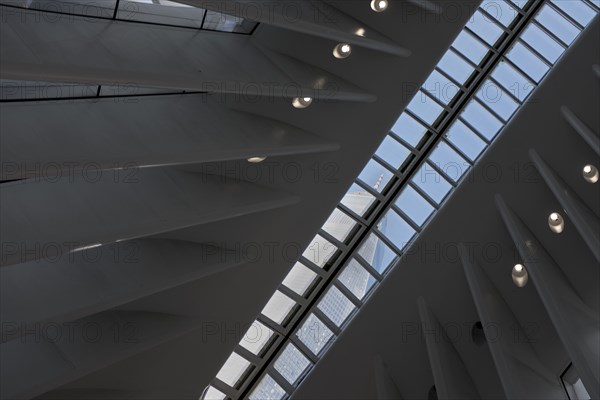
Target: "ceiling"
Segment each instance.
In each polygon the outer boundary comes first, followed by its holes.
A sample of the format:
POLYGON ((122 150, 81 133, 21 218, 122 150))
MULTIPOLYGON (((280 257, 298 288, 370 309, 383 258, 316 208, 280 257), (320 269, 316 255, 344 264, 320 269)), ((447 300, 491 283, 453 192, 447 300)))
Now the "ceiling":
POLYGON ((69 16, 56 21, 32 11, 2 6, 0 74, 2 79, 101 85, 121 85, 188 92, 183 94, 1 103, 2 207, 2 378, 3 396, 15 398, 197 398, 238 342, 241 328, 252 322, 298 256, 350 185, 412 96, 412 88, 421 84, 473 10, 472 2, 437 3, 442 9, 459 6, 458 18, 443 18, 410 2, 394 1, 386 14, 370 13, 368 1, 332 2, 336 24, 332 27, 321 21, 302 21, 296 25, 263 21, 251 36, 129 22, 69 16), (345 38, 354 44, 351 58, 337 61, 330 53, 334 45, 345 38), (312 96, 315 100, 310 107, 299 111, 290 105, 292 96, 312 96), (369 32, 364 40, 351 33, 357 23, 369 32), (244 159, 262 154, 269 158, 261 164, 250 164, 244 159), (97 339, 89 329, 102 331, 97 339))

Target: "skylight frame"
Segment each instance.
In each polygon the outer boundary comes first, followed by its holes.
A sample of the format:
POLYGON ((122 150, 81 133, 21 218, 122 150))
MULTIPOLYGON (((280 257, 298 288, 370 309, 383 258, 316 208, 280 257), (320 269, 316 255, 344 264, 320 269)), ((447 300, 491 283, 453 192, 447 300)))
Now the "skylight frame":
MULTIPOLYGON (((310 269, 322 271, 322 280, 314 291, 306 300, 304 309, 293 317, 296 322, 288 324, 284 333, 273 346, 273 356, 262 359, 262 367, 253 371, 249 380, 237 393, 237 398, 245 398, 267 374, 286 390, 286 399, 301 384, 303 377, 294 385, 290 385, 274 370, 272 362, 287 343, 292 343, 315 365, 323 355, 377 289, 380 282, 401 262, 403 254, 409 251, 411 245, 404 246, 404 252, 394 246, 386 236, 377 232, 377 227, 385 213, 392 210, 400 215, 415 231, 412 241, 425 229, 459 184, 469 176, 469 172, 522 106, 551 69, 546 71, 538 83, 505 56, 513 44, 519 42, 520 35, 529 25, 535 23, 533 17, 548 0, 529 0, 517 17, 493 47, 488 46, 488 52, 483 58, 480 65, 464 84, 464 99, 459 94, 434 124, 427 124, 408 110, 403 111, 426 128, 420 141, 414 146, 408 145, 412 153, 403 170, 392 170, 389 164, 377 161, 393 174, 388 184, 380 192, 368 187, 368 184, 357 179, 354 183, 376 198, 362 217, 340 203, 338 207, 358 221, 359 228, 345 247, 339 247, 340 251, 327 270, 317 267, 310 269), (510 98, 518 103, 517 109, 505 120, 496 116, 501 123, 498 132, 489 139, 461 117, 462 111, 472 101, 477 101, 476 94, 482 84, 491 78, 491 74, 501 62, 505 62, 534 86, 521 100, 514 95, 510 98), (432 164, 432 168, 451 184, 450 190, 442 201, 438 204, 416 185, 411 182, 415 172, 426 162, 432 164), (337 277, 353 258, 372 276, 375 282, 362 299, 358 299, 337 277), (297 334, 312 313, 334 334, 316 356, 302 343, 297 334), (456 182, 430 160, 429 156, 441 142, 446 144, 469 164, 466 170, 456 182), (434 209, 420 227, 395 203, 400 193, 409 185, 434 209), (339 290, 355 307, 339 327, 324 314, 318 307, 323 296, 332 288, 339 290), (389 265, 380 272, 358 254, 360 248, 368 241, 373 234, 395 254, 389 265), (447 139, 446 134, 459 121, 485 144, 474 158, 469 157, 461 151, 460 146, 447 139)), ((598 15, 599 8, 587 0, 582 0, 598 15)), ((512 95, 511 91, 498 82, 492 79, 505 93, 512 95)), ((497 113, 483 101, 479 101, 492 115, 497 113)), ((335 244, 340 244, 326 237, 322 229, 317 233, 335 244)), ((566 47, 553 65, 559 62, 568 47, 566 47)), ((389 132, 396 139, 402 139, 399 133, 389 132)), ((531 49, 536 57, 541 58, 536 49, 531 49)), ((311 373, 309 368, 304 375, 311 373)))

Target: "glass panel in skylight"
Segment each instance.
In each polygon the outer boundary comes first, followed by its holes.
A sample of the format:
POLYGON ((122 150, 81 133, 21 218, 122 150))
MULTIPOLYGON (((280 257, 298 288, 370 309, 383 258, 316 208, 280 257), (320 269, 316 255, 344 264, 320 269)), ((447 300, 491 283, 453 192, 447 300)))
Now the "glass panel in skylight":
POLYGON ((555 35, 566 44, 570 45, 578 34, 579 30, 570 22, 568 21, 557 12, 553 8, 546 4, 541 9, 535 18, 547 29, 555 35))
POLYGON ((544 32, 544 31, 534 24, 530 24, 521 35, 521 38, 551 63, 555 62, 565 50, 565 48, 544 32))
POLYGON ((292 343, 289 342, 274 364, 275 369, 291 384, 294 385, 298 379, 311 363, 292 343))
POLYGON ((419 91, 413 98, 407 107, 407 109, 420 118, 426 123, 432 125, 436 120, 443 110, 442 106, 441 106, 431 98, 421 91, 419 91))
POLYGON ((351 259, 349 263, 344 268, 338 277, 338 279, 357 299, 362 300, 366 294, 374 284, 375 280, 371 274, 354 259, 351 259))
POLYGON ((281 325, 288 316, 293 308, 296 304, 294 301, 279 291, 275 291, 275 292, 269 301, 262 310, 262 314, 278 324, 281 325))
POLYGON ((429 157, 430 161, 436 164, 438 168, 442 170, 449 178, 456 182, 467 172, 470 167, 470 163, 468 162, 445 142, 441 141, 432 152, 429 157))
POLYGON ((267 373, 261 380, 253 391, 248 398, 251 400, 281 400, 286 394, 285 390, 269 375, 267 373))
POLYGON ((341 242, 344 242, 348 236, 348 235, 354 228, 358 223, 351 217, 336 207, 321 229, 328 233, 341 242))
POLYGON ((537 83, 539 82, 549 69, 549 67, 532 52, 520 43, 516 43, 507 54, 507 58, 509 59, 532 79, 537 83))
POLYGON ((451 184, 435 170, 432 166, 427 163, 424 163, 414 176, 412 182, 422 190, 434 201, 438 204, 442 204, 441 203, 452 188, 451 184))
POLYGON ((119 8, 117 12, 117 19, 141 21, 164 24, 188 27, 201 28, 202 22, 204 18, 205 10, 172 1, 164 0, 121 0, 119 3, 119 8))
POLYGON ((355 213, 360 216, 363 216, 364 214, 369 208, 375 199, 372 195, 360 186, 354 183, 350 188, 347 193, 342 199, 341 204, 342 204, 355 213))
POLYGON ((316 235, 309 245, 305 250, 302 255, 307 259, 312 262, 319 267, 323 267, 331 258, 337 251, 337 247, 330 242, 319 235, 316 235))
POLYGON ((399 250, 403 250, 410 242, 410 241, 416 232, 404 219, 393 210, 389 210, 382 219, 378 227, 379 231, 387 237, 399 250))
POLYGON ((466 121, 488 140, 492 140, 499 131, 503 127, 503 123, 499 120, 480 104, 476 101, 472 100, 465 108, 460 117, 466 121))
POLYGON ((480 8, 484 10, 503 25, 506 27, 508 27, 516 17, 518 13, 515 8, 514 8, 506 2, 502 0, 485 0, 481 3, 480 8))
POLYGON ((300 296, 304 296, 309 288, 310 288, 317 277, 317 274, 301 263, 297 262, 287 275, 283 282, 284 285, 295 292, 300 296))
POLYGON ((506 122, 509 119, 520 105, 512 99, 499 85, 492 81, 487 80, 480 88, 477 92, 477 98, 491 109, 506 122))
POLYGON ((523 102, 529 95, 535 87, 533 83, 519 72, 509 63, 505 61, 501 61, 490 75, 509 92, 523 102))
POLYGON ((217 378, 228 385, 232 387, 236 387, 239 382, 241 378, 250 366, 250 362, 241 356, 234 352, 233 352, 222 367, 218 374, 217 373, 217 378))
POLYGON ((382 275, 394 260, 399 256, 389 247, 375 234, 371 233, 359 250, 358 254, 378 272, 382 275))
POLYGON ((416 225, 422 226, 429 217, 435 210, 433 206, 416 191, 411 186, 407 185, 396 199, 396 204, 416 225))
POLYGON ((355 308, 354 304, 335 286, 331 286, 325 295, 318 304, 318 308, 337 326, 341 326, 350 314, 355 308))
POLYGON ((457 37, 453 43, 452 46, 461 53, 469 59, 475 64, 479 64, 488 51, 488 48, 472 35, 472 34, 465 30, 463 30, 457 37))
POLYGON ((494 22, 477 10, 473 15, 468 21, 466 25, 471 30, 487 43, 492 46, 498 41, 503 32, 501 28, 494 22))
POLYGON ((474 71, 474 68, 459 56, 452 50, 448 50, 439 62, 437 68, 442 70, 460 84, 464 84, 474 71))
POLYGON ((459 87, 445 76, 436 70, 434 70, 427 79, 423 85, 424 89, 435 98, 446 105, 448 105, 454 98, 460 90, 459 87))
POLYGON ((407 142, 407 143, 416 148, 419 143, 424 136, 427 131, 425 127, 409 115, 405 113, 402 113, 392 128, 392 132, 407 142))
POLYGON ((580 0, 551 0, 552 3, 580 24, 585 27, 592 20, 596 13, 592 8, 580 0))
POLYGON ((204 400, 225 400, 227 396, 223 393, 217 389, 211 386, 209 386, 201 399, 204 400))
POLYGON ((302 342, 313 354, 318 355, 325 345, 330 341, 333 336, 333 332, 317 317, 311 313, 300 328, 296 334, 302 342))
POLYGON ((375 189, 379 192, 382 192, 390 181, 393 173, 386 168, 375 160, 371 159, 367 164, 359 176, 359 179, 366 184, 366 185, 375 189))
POLYGON ((375 154, 389 164, 394 168, 398 169, 406 159, 410 153, 408 149, 396 140, 390 136, 386 136, 382 143, 379 147, 375 154))
POLYGON ((51 12, 56 12, 64 14, 87 16, 91 18, 95 17, 112 18, 117 0, 104 0, 100 1, 80 0, 37 0, 33 1, 29 0, 1 0, 0 4, 7 4, 37 10, 51 12))
POLYGON ((220 13, 214 11, 208 10, 206 16, 203 26, 203 29, 227 32, 247 33, 251 33, 254 28, 257 24, 253 21, 245 20, 242 18, 220 13))
POLYGON ((447 131, 446 138, 462 151, 471 161, 474 161, 486 147, 486 143, 461 121, 457 119, 447 131))
POLYGON ((256 355, 259 355, 272 336, 273 335, 273 331, 262 323, 258 321, 254 321, 247 331, 244 336, 241 340, 240 345, 249 351, 256 355))

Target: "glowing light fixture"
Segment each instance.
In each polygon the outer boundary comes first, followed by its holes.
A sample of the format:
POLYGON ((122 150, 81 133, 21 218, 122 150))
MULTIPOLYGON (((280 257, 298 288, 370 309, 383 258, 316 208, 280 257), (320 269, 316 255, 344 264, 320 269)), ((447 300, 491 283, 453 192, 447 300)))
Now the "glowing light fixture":
POLYGON ((514 283, 517 287, 523 287, 527 284, 528 280, 528 273, 525 267, 521 264, 517 264, 513 267, 512 272, 512 279, 514 283))
POLYGON ((341 59, 346 58, 351 54, 352 50, 350 45, 346 43, 340 43, 334 47, 333 52, 334 57, 341 59))
POLYGON ((373 11, 378 12, 382 12, 386 10, 389 4, 387 0, 372 0, 371 3, 371 7, 373 11))
POLYGON ((565 223, 563 217, 558 213, 554 212, 553 211, 548 218, 548 224, 551 231, 555 233, 561 233, 564 229, 565 223))
POLYGON ((264 156, 257 156, 255 157, 251 157, 247 159, 248 162, 253 163, 259 163, 263 161, 268 157, 264 156))
POLYGON ((295 108, 299 109, 303 109, 308 107, 312 104, 313 100, 311 97, 297 97, 293 99, 292 104, 295 108))
POLYGON ((600 179, 600 175, 597 167, 593 166, 595 165, 588 164, 583 167, 583 176, 586 181, 590 183, 596 183, 600 179))

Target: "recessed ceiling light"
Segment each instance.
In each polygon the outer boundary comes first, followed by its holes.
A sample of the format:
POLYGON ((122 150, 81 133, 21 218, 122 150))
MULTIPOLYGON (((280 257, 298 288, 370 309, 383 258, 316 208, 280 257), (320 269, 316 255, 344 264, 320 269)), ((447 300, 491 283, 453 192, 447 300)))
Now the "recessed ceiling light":
POLYGON ((257 156, 255 157, 251 157, 247 159, 248 162, 253 163, 259 163, 263 161, 268 157, 264 156, 257 156))
POLYGON ((597 167, 593 166, 595 165, 588 164, 583 167, 583 176, 586 181, 590 183, 595 183, 599 181, 600 175, 597 167))
POLYGON ((351 54, 352 50, 350 45, 346 43, 339 43, 339 44, 335 46, 333 50, 333 54, 336 58, 341 59, 348 57, 351 54))
POLYGON ((311 97, 297 97, 293 99, 292 104, 295 108, 302 109, 306 108, 311 105, 311 104, 313 100, 311 97))
POLYGON ((356 30, 355 34, 358 36, 364 37, 364 36, 366 32, 364 28, 360 28, 356 30))
POLYGON ((524 266, 521 264, 517 264, 513 267, 512 272, 512 278, 515 285, 519 287, 523 287, 527 284, 528 280, 528 273, 524 266))
POLYGON ((378 12, 382 12, 386 10, 388 6, 388 1, 386 0, 372 0, 371 3, 371 7, 373 11, 378 12))
POLYGON ((554 212, 549 215, 548 220, 549 229, 555 233, 561 233, 564 229, 564 220, 562 216, 558 213, 554 212))

